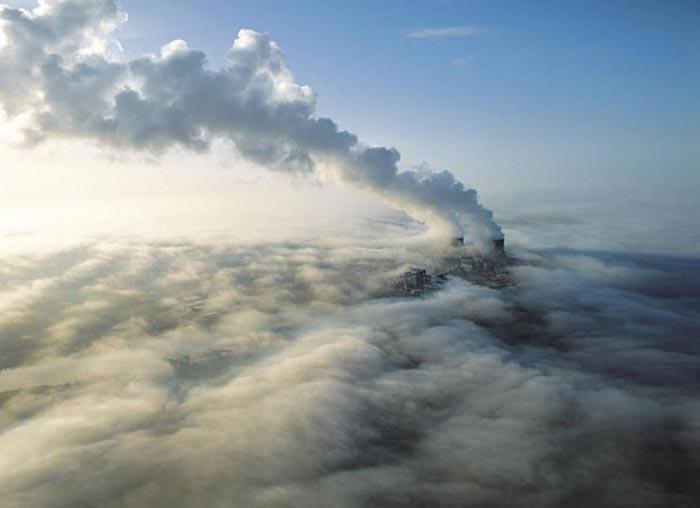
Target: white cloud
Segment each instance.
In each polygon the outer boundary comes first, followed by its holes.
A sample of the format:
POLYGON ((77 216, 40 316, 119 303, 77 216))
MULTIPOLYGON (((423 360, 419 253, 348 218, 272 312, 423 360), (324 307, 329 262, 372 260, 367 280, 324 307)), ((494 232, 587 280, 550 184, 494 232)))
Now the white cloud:
POLYGON ((473 26, 452 26, 454 27, 428 28, 420 29, 410 32, 407 36, 408 38, 419 39, 437 38, 460 37, 469 37, 483 35, 486 31, 485 27, 473 26))
POLYGON ((0 401, 0 497, 5 507, 132 506, 343 506, 559 506, 575 498, 579 506, 690 506, 700 470, 696 368, 697 266, 666 266, 666 277, 656 277, 661 261, 649 266, 620 257, 616 263, 586 256, 536 256, 515 271, 520 285, 503 292, 453 281, 441 292, 418 299, 376 299, 375 290, 413 254, 392 248, 284 242, 253 245, 191 243, 181 237, 175 242, 104 240, 42 255, 26 254, 5 258, 0 284, 20 299, 10 318, 0 321, 0 401), (655 296, 671 277, 688 285, 675 299, 655 296), (22 289, 39 284, 35 292, 22 297, 22 289))
MULTIPOLYGON (((215 139, 227 139, 243 157, 264 167, 290 174, 322 173, 339 182, 374 194, 451 237, 468 235, 488 249, 491 239, 503 235, 491 212, 480 204, 477 193, 463 184, 449 171, 434 172, 426 176, 399 168, 400 154, 395 148, 364 145, 356 135, 341 129, 332 119, 315 116, 316 96, 310 87, 296 82, 279 47, 268 35, 247 29, 240 30, 228 53, 227 66, 216 70, 208 69, 206 55, 178 39, 162 47, 160 56, 147 56, 131 60, 110 57, 118 49, 113 30, 126 20, 116 0, 53 0, 32 11, 8 8, 0 10, 0 30, 8 43, 0 49, 0 103, 11 120, 22 114, 31 116, 32 123, 26 130, 26 143, 33 145, 48 139, 66 137, 94 140, 116 151, 144 151, 160 154, 177 146, 195 152, 207 151, 215 139)), ((472 27, 456 27, 445 33, 470 32, 472 27)))

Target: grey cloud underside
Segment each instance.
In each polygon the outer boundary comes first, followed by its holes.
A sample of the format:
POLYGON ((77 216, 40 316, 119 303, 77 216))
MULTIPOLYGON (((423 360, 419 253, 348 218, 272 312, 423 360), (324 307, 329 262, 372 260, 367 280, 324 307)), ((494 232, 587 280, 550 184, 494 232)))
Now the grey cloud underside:
POLYGON ((160 55, 125 61, 105 58, 105 51, 84 51, 98 40, 105 47, 117 45, 109 33, 123 19, 114 2, 94 0, 53 0, 43 13, 4 8, 0 16, 8 44, 0 52, 0 101, 10 115, 29 112, 34 119, 26 134, 28 142, 38 142, 52 136, 87 137, 119 149, 138 149, 159 153, 175 145, 200 152, 206 150, 213 138, 230 139, 242 155, 269 168, 302 174, 324 168, 338 180, 379 195, 423 221, 449 227, 454 235, 466 227, 477 241, 502 235, 490 211, 480 205, 475 191, 467 188, 448 171, 429 174, 398 170, 400 154, 393 148, 363 146, 355 135, 341 130, 332 120, 314 116, 315 97, 310 88, 296 84, 278 47, 266 35, 243 29, 229 51, 226 67, 215 71, 206 67, 206 54, 188 48, 183 41, 175 41, 163 47, 160 55))
POLYGON ((405 266, 392 249, 286 243, 248 247, 192 245, 186 242, 145 244, 113 241, 87 244, 45 255, 26 255, 6 260, 0 274, 4 305, 0 320, 0 391, 0 498, 5 507, 132 506, 411 506, 634 507, 693 506, 699 497, 700 450, 697 325, 700 314, 696 261, 622 255, 609 257, 570 252, 533 255, 515 273, 519 286, 502 292, 455 282, 426 299, 374 300, 371 295, 405 266))

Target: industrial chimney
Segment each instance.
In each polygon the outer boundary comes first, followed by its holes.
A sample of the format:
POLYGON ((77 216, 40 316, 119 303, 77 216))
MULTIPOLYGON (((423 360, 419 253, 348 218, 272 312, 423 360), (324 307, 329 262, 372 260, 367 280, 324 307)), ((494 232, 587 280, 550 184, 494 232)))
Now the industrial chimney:
MULTIPOLYGON (((505 241, 504 237, 492 239, 492 243, 495 253, 499 255, 505 255, 505 241)), ((456 247, 460 247, 464 245, 464 237, 457 237, 452 240, 451 244, 456 247)))
POLYGON ((497 254, 501 255, 505 255, 505 244, 504 246, 505 241, 504 238, 498 238, 492 240, 494 248, 497 254))

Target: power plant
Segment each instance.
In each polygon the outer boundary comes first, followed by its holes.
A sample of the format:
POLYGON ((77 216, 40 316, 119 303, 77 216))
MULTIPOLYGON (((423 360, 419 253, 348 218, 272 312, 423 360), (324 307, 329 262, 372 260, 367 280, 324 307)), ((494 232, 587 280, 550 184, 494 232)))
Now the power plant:
MULTIPOLYGON (((380 296, 393 297, 419 297, 439 289, 452 277, 457 277, 474 284, 495 288, 502 288, 515 284, 507 267, 515 261, 507 256, 505 250, 505 239, 501 237, 492 239, 492 252, 485 254, 474 254, 468 253, 467 249, 453 249, 434 266, 428 267, 414 267, 405 272, 392 283, 380 296)), ((451 245, 455 247, 464 247, 465 243, 463 236, 452 239, 451 245)))
MULTIPOLYGON (((496 253, 500 255, 505 255, 505 240, 503 236, 499 238, 495 238, 491 240, 493 248, 496 253)), ((465 245, 464 237, 457 237, 452 240, 452 246, 458 247, 465 245)))

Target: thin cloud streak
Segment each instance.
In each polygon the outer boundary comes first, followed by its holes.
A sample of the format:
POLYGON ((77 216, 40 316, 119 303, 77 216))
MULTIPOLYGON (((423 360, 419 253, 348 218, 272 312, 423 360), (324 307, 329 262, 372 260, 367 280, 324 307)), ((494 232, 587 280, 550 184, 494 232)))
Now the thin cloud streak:
POLYGON ((413 31, 407 35, 408 38, 417 39, 442 38, 451 37, 470 37, 482 35, 485 33, 486 29, 478 26, 452 26, 454 27, 432 28, 426 28, 413 31))

